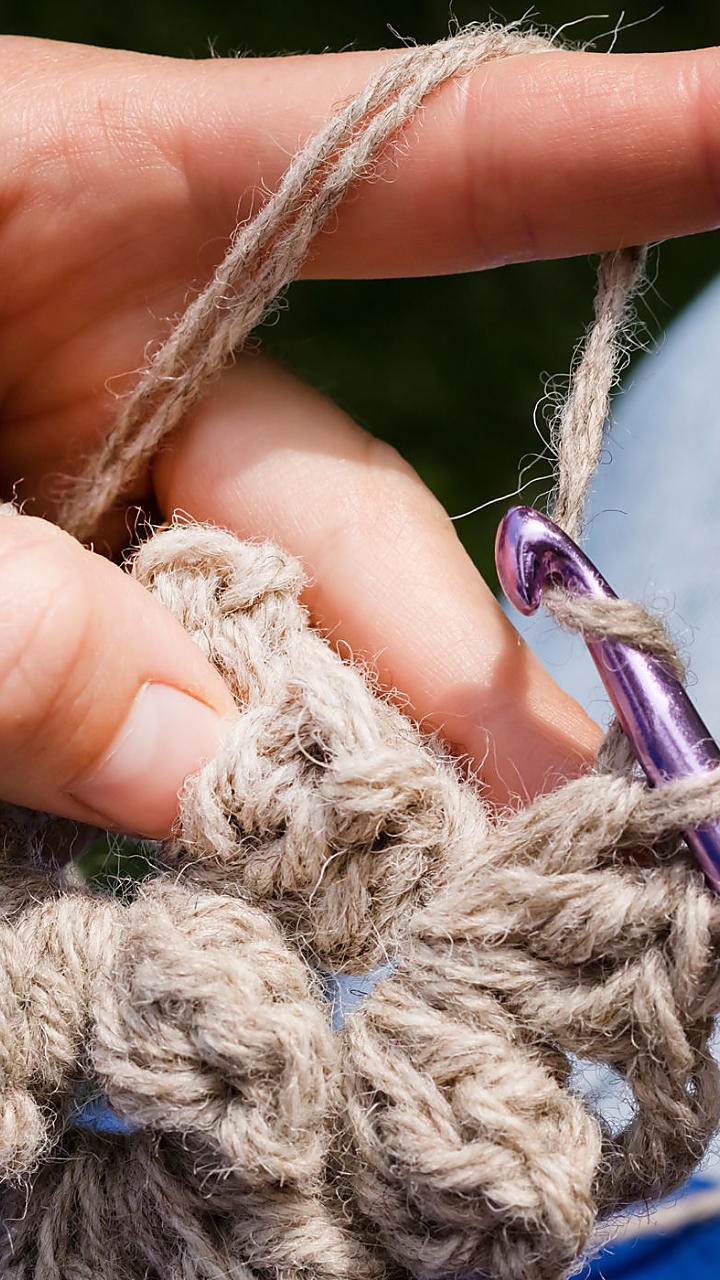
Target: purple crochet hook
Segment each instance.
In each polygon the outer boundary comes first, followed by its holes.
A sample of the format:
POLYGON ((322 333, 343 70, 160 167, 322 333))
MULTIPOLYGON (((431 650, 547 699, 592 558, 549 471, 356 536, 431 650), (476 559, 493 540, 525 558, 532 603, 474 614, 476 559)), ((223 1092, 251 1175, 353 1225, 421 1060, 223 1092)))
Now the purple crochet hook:
MULTIPOLYGON (((652 786, 719 768, 720 751, 682 686, 661 661, 623 643, 586 637, 587 645, 620 722, 652 786)), ((543 587, 549 578, 561 583, 570 593, 598 598, 618 598, 602 576, 576 544, 548 518, 532 508, 517 505, 508 511, 499 526, 496 542, 496 563, 500 582, 509 601, 525 616, 534 613, 540 605, 543 587)), ((720 820, 686 830, 683 834, 714 890, 720 894, 720 820)))

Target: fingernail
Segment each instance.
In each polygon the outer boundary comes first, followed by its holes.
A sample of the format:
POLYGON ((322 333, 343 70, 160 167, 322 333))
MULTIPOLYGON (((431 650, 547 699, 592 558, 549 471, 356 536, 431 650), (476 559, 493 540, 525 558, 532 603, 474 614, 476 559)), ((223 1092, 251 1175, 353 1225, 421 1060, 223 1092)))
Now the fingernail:
POLYGON ((177 814, 179 793, 185 781, 216 753, 228 721, 203 703, 176 688, 160 683, 150 682, 141 687, 124 722, 100 765, 70 789, 71 796, 111 824, 129 832, 158 837, 168 834, 177 814))

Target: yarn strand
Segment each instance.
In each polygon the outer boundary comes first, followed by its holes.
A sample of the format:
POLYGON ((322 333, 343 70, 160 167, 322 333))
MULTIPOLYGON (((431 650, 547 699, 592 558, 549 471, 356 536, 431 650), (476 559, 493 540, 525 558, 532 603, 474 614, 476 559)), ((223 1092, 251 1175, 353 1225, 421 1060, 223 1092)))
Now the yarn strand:
POLYGON ((83 541, 91 538, 102 518, 206 390, 209 383, 247 339, 284 288, 299 274, 315 237, 356 181, 368 175, 389 140, 413 117, 422 101, 445 81, 465 74, 484 61, 557 48, 551 41, 511 24, 507 27, 474 25, 435 45, 405 50, 384 68, 305 145, 290 164, 278 188, 252 221, 236 230, 227 253, 208 285, 188 308, 124 402, 117 421, 59 513, 59 523, 83 541))
POLYGON ((594 321, 583 345, 572 376, 568 395, 558 419, 553 435, 553 447, 556 458, 556 487, 551 518, 574 540, 579 535, 590 482, 600 460, 604 430, 608 414, 610 398, 622 352, 622 336, 630 300, 643 278, 646 256, 645 248, 629 248, 604 255, 599 266, 594 321))

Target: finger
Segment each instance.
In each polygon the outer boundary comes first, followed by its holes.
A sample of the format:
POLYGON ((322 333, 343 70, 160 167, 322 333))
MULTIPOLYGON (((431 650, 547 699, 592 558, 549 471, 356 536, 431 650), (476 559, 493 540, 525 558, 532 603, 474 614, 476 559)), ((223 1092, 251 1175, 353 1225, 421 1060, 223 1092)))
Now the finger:
POLYGON ((224 683, 173 617, 136 582, 110 562, 86 550, 55 527, 35 518, 0 516, 0 793, 5 800, 97 824, 157 837, 168 834, 176 815, 178 792, 186 778, 214 753, 233 703, 224 683))
MULTIPOLYGON (((394 276, 462 271, 514 261, 599 251, 709 229, 720 221, 720 49, 657 55, 598 55, 570 52, 524 55, 487 64, 436 91, 379 167, 376 181, 361 185, 317 243, 307 272, 324 276, 394 276)), ((361 53, 210 64, 187 72, 193 87, 178 135, 195 193, 201 193, 210 234, 224 235, 235 221, 239 192, 246 189, 242 212, 248 214, 262 187, 274 189, 294 150, 331 115, 334 106, 359 90, 390 53, 361 53)))
POLYGON ((397 691, 426 729, 438 729, 483 777, 494 800, 502 802, 512 795, 536 792, 581 769, 599 744, 599 729, 551 679, 513 629, 463 549, 446 514, 408 465, 389 447, 362 432, 336 406, 263 358, 246 356, 181 431, 175 447, 158 457, 154 475, 160 505, 167 515, 177 509, 231 528, 243 536, 268 536, 301 557, 311 580, 305 596, 313 617, 338 646, 373 662, 384 688, 397 691))
MULTIPOLYGON (((9 280, 19 259, 25 267, 0 316, 0 388, 3 398, 2 477, 7 484, 23 478, 23 495, 48 502, 48 473, 66 475, 76 468, 117 414, 116 394, 131 386, 149 343, 156 342, 165 318, 183 310, 189 282, 204 280, 223 253, 236 220, 257 210, 267 189, 275 187, 296 148, 393 54, 385 52, 282 59, 188 62, 20 39, 0 39, 0 82, 6 92, 1 134, 4 161, 0 203, 6 212, 0 240, 0 269, 9 280), (43 376, 38 376, 37 350, 43 350, 43 376)), ((583 252, 698 230, 718 224, 720 156, 720 51, 640 56, 564 53, 527 55, 489 64, 437 91, 380 164, 375 182, 360 183, 317 243, 307 271, 326 275, 398 275, 460 270, 523 258, 583 252)))
MULTIPOLYGON (((325 276, 423 275, 467 270, 519 260, 594 252, 709 229, 720 222, 720 49, 661 54, 607 55, 560 51, 522 55, 487 63, 432 93, 400 139, 395 138, 371 183, 361 183, 317 242, 307 272, 325 276)), ((48 213, 60 225, 66 212, 78 217, 71 174, 83 182, 83 210, 98 204, 121 253, 129 232, 113 220, 113 211, 169 229, 177 276, 166 273, 152 309, 177 310, 188 282, 218 259, 237 220, 257 211, 265 191, 274 189, 296 149, 396 53, 380 51, 264 59, 176 60, 7 37, 0 44, 0 76, 8 89, 4 199, 12 210, 30 190, 40 238, 46 234, 48 213), (39 158, 25 139, 49 131, 43 105, 49 93, 60 99, 60 119, 39 158), (62 181, 37 184, 38 167, 62 159, 62 181)), ((145 258, 133 242, 126 268, 135 279, 135 257, 145 258)))

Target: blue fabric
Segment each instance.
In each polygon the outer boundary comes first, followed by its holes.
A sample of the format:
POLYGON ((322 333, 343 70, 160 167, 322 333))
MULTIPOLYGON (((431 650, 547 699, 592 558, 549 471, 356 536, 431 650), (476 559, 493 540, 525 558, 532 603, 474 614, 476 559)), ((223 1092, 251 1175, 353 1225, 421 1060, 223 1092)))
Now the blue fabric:
POLYGON ((137 1127, 117 1114, 104 1099, 95 1098, 87 1101, 80 1105, 73 1117, 73 1123, 77 1127, 103 1133, 114 1133, 129 1134, 135 1131, 137 1127))
POLYGON ((676 1280, 681 1277, 693 1280, 716 1280, 720 1267, 720 1219, 690 1225, 672 1235, 642 1237, 628 1240, 606 1249, 578 1276, 578 1280, 584 1276, 591 1280, 676 1280))
POLYGON ((333 1030, 338 1031, 342 1029, 348 1016, 373 989, 378 982, 392 974, 395 966, 391 962, 380 966, 372 973, 358 976, 353 975, 326 973, 322 975, 323 993, 331 1008, 331 1023, 333 1030))
MULTIPOLYGON (((678 1228, 673 1234, 648 1234, 609 1245, 589 1261, 584 1261, 570 1280, 671 1280, 681 1275, 689 1280, 708 1280, 717 1277, 720 1263, 720 1217, 678 1228)), ((689 1180, 682 1192, 670 1197, 663 1203, 674 1204, 716 1187, 715 1180, 697 1175, 689 1180)))

